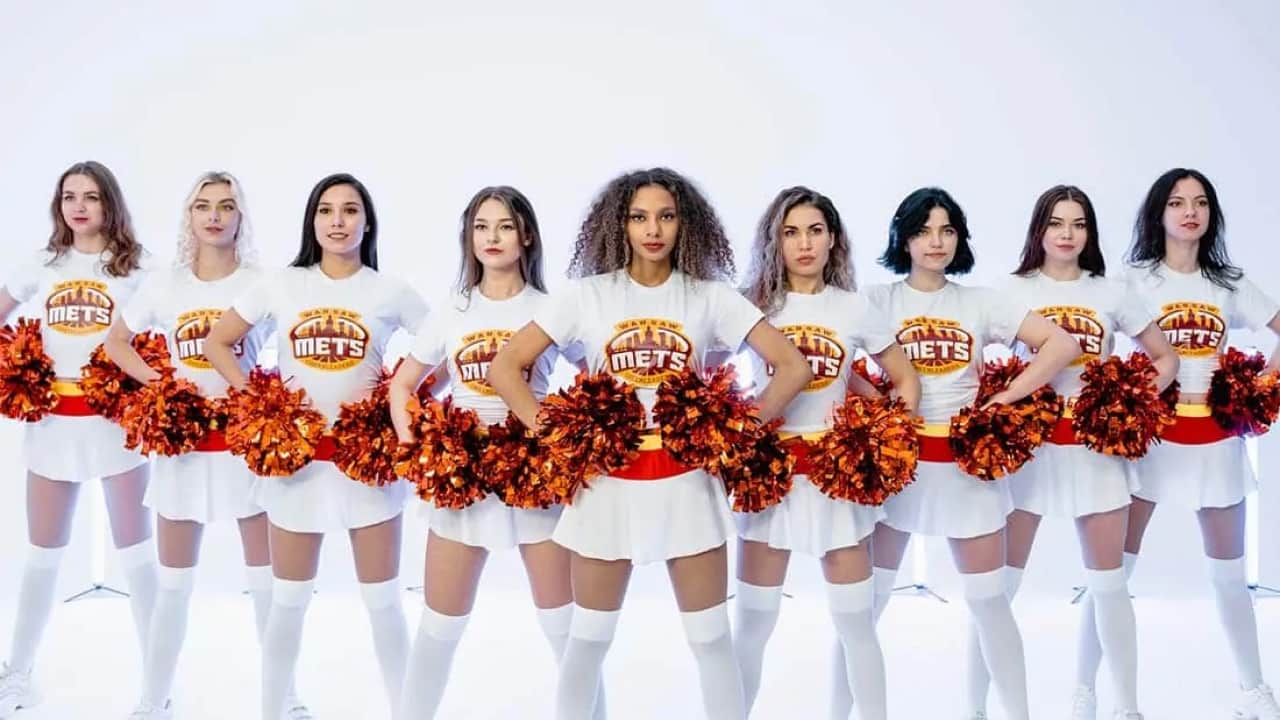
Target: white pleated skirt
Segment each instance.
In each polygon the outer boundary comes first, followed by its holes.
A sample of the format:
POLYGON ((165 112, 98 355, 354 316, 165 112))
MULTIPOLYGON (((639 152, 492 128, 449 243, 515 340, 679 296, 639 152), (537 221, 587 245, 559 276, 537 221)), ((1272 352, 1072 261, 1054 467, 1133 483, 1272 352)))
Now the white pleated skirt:
POLYGON ((834 499, 824 494, 811 483, 807 475, 795 475, 792 489, 778 505, 756 513, 734 513, 739 535, 743 540, 763 543, 775 549, 793 551, 820 558, 831 550, 858 545, 873 532, 876 524, 887 516, 882 507, 870 506, 834 499))
POLYGON ((1128 506, 1140 484, 1134 471, 1137 462, 1095 452, 1082 445, 1064 445, 1046 443, 1036 450, 1035 458, 1007 479, 1015 507, 1037 515, 1074 518, 1111 511, 1128 506))
POLYGON ((917 468, 917 478, 901 492, 888 499, 884 506, 886 517, 884 522, 892 528, 909 533, 952 538, 969 538, 990 534, 1003 528, 1014 506, 1006 477, 990 481, 979 480, 962 472, 955 463, 920 461, 917 468))
POLYGON ((154 456, 152 471, 144 502, 161 516, 171 520, 193 521, 205 524, 226 520, 236 520, 257 515, 264 511, 252 499, 253 484, 257 478, 247 467, 242 459, 224 451, 211 452, 194 452, 176 456, 154 456))
POLYGON ((491 551, 544 542, 551 539, 561 515, 561 505, 545 509, 520 509, 507 506, 497 495, 490 495, 462 510, 438 508, 427 502, 422 503, 421 513, 433 533, 443 538, 474 547, 481 547, 491 551))
POLYGON ((314 461, 290 477, 262 477, 254 479, 249 500, 265 511, 272 524, 289 531, 300 533, 321 533, 336 530, 346 530, 371 526, 390 520, 402 512, 408 492, 408 485, 403 479, 382 487, 373 487, 350 479, 329 461, 314 461))
POLYGON ((100 416, 62 416, 50 415, 38 422, 26 423, 24 443, 24 456, 26 467, 36 474, 50 479, 67 482, 79 482, 116 475, 133 469, 146 462, 146 456, 124 448, 125 432, 120 426, 100 416))
POLYGON ((1231 437, 1213 443, 1198 445, 1186 445, 1165 441, 1153 447, 1135 464, 1141 488, 1135 493, 1138 497, 1157 503, 1170 503, 1190 509, 1231 507, 1237 504, 1257 488, 1257 481, 1247 457, 1245 440, 1240 437, 1231 437))

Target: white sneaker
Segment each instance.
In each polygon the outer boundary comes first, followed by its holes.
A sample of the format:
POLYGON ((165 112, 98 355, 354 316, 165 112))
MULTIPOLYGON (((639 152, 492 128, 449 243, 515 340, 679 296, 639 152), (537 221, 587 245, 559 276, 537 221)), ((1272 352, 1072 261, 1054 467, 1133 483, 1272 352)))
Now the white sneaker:
POLYGON ((308 707, 304 704, 295 696, 290 696, 287 700, 286 705, 287 709, 284 715, 284 720, 315 720, 315 716, 311 712, 308 707))
POLYGON ((0 720, 12 717, 21 709, 27 709, 39 704, 42 698, 32 682, 31 672, 20 672, 10 668, 6 662, 0 669, 0 720))
POLYGON ((1280 707, 1270 687, 1265 684, 1261 684, 1254 688, 1243 692, 1243 696, 1233 715, 1236 720, 1280 720, 1280 707))
POLYGON ((147 702, 141 703, 129 717, 128 720, 173 720, 174 716, 171 703, 167 700, 163 706, 157 706, 147 702))
POLYGON ((1084 686, 1078 686, 1073 695, 1071 720, 1096 720, 1097 712, 1097 698, 1094 690, 1084 686))

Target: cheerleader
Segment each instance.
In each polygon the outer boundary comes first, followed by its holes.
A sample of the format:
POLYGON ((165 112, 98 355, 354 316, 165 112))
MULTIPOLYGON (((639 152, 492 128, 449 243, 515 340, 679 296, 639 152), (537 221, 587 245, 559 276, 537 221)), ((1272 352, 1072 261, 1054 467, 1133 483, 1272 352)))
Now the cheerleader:
MULTIPOLYGON (((460 244, 461 259, 455 296, 445 310, 422 325, 410 354, 397 372, 390 387, 391 414, 402 442, 413 441, 406 402, 428 373, 438 385, 446 382, 456 406, 475 410, 483 424, 499 424, 506 420, 507 407, 485 379, 494 353, 530 319, 547 298, 542 273, 542 245, 536 217, 528 199, 516 189, 504 186, 483 188, 471 199, 461 217, 460 244)), ((401 717, 417 719, 434 717, 443 694, 454 652, 472 609, 479 580, 489 551, 519 547, 527 572, 540 624, 558 661, 568 637, 572 611, 568 551, 550 540, 561 509, 515 509, 493 494, 462 511, 426 506, 430 529, 427 544, 423 612, 404 687, 401 717)), ((548 348, 525 373, 538 400, 544 397, 557 354, 548 348)))
MULTIPOLYGON (((166 720, 174 715, 168 703, 176 665, 185 637, 194 573, 205 524, 228 517, 239 525, 248 582, 260 640, 271 601, 271 574, 266 515, 249 497, 254 476, 239 459, 230 455, 215 437, 191 454, 156 457, 144 502, 157 513, 159 561, 157 599, 151 622, 142 699, 131 720, 166 720)), ((203 355, 206 334, 232 301, 260 280, 261 273, 255 266, 251 230, 240 183, 228 172, 206 172, 197 179, 184 204, 174 268, 150 274, 113 325, 105 345, 109 355, 125 371, 144 384, 161 377, 138 356, 131 343, 134 334, 150 328, 164 332, 177 376, 196 383, 205 397, 225 396, 227 384, 203 355)), ((270 325, 265 323, 248 333, 235 350, 243 372, 254 366, 270 325)), ((304 720, 312 716, 301 702, 290 700, 288 719, 304 720)))
MULTIPOLYGON (((1011 599, 1018 589, 1041 518, 1047 514, 1073 518, 1080 540, 1089 590, 1083 609, 1088 626, 1100 628, 1116 690, 1116 718, 1140 720, 1136 690, 1137 668, 1135 620, 1122 561, 1131 489, 1129 460, 1097 453, 1071 440, 1069 432, 1065 438, 1056 433, 1009 482, 1016 510, 1008 517, 1006 591, 1011 599)), ((1132 337, 1158 368, 1157 389, 1163 390, 1177 374, 1178 359, 1141 299, 1127 291, 1123 283, 1106 280, 1095 212, 1089 198, 1077 187, 1059 185, 1044 192, 1035 205, 1019 265, 1005 292, 1063 328, 1078 341, 1082 354, 1052 380, 1053 387, 1070 405, 1082 389, 1081 376, 1085 363, 1111 356, 1117 331, 1132 337)), ((985 718, 988 678, 976 632, 969 632, 969 699, 972 718, 985 718)), ((1076 718, 1095 718, 1096 695, 1077 691, 1074 700, 1076 718)))
POLYGON ((142 503, 149 472, 143 455, 125 449, 122 428, 88 409, 78 388, 81 367, 106 336, 118 309, 131 298, 143 275, 145 252, 136 239, 117 179, 100 163, 89 161, 72 165, 59 178, 50 207, 54 229, 45 249, 27 262, 20 262, 0 292, 0 322, 5 321, 22 302, 37 301, 45 352, 53 359, 62 400, 51 416, 26 426, 24 449, 27 478, 28 559, 18 593, 18 609, 9 659, 0 672, 0 718, 6 718, 41 701, 30 676, 39 642, 51 613, 59 565, 70 534, 74 509, 81 482, 101 477, 112 533, 130 593, 130 602, 140 646, 145 651, 156 579, 150 519, 142 503))
POLYGON ((1015 402, 1053 378, 1081 353, 1078 344, 1061 329, 1024 305, 986 288, 962 286, 948 280, 948 275, 968 273, 974 263, 965 214, 949 194, 939 188, 924 188, 911 193, 896 210, 881 264, 907 279, 871 289, 872 302, 890 317, 898 339, 922 379, 921 414, 925 422, 917 480, 885 504, 886 519, 878 525, 873 539, 877 614, 884 609, 911 532, 948 538, 963 585, 966 602, 981 639, 982 650, 1009 718, 1026 720, 1028 709, 1022 641, 1004 590, 1005 519, 1013 507, 1006 480, 983 481, 962 473, 954 463, 946 437, 951 417, 975 400, 981 366, 980 353, 987 344, 1020 341, 1037 351, 1030 365, 1007 389, 994 395, 988 404, 1015 402))
MULTIPOLYGON (((1125 564, 1130 571, 1140 549, 1142 538, 1157 504, 1167 502, 1197 511, 1221 622, 1236 665, 1242 692, 1233 717, 1243 720, 1280 720, 1280 706, 1262 676, 1255 615, 1246 583, 1244 554, 1245 496, 1257 487, 1242 437, 1225 435, 1207 416, 1206 394, 1229 328, 1269 329, 1280 334, 1280 306, 1263 292, 1228 258, 1224 236, 1225 219, 1215 189, 1206 177, 1196 170, 1177 168, 1162 174, 1150 188, 1135 224, 1134 239, 1127 258, 1132 266, 1127 277, 1131 289, 1158 311, 1157 324, 1180 357, 1178 423, 1137 465, 1140 486, 1130 507, 1125 564)), ((1099 642, 1095 632, 1086 632, 1081 651, 1079 682, 1082 694, 1092 689, 1099 660, 1099 642)), ((1276 369, 1279 351, 1271 356, 1267 369, 1276 369)))
MULTIPOLYGON (((591 368, 602 368, 634 387, 647 410, 652 408, 657 385, 687 365, 701 366, 708 350, 719 346, 736 350, 745 340, 776 372, 758 400, 762 417, 776 417, 812 377, 806 362, 784 335, 762 320, 761 313, 723 281, 733 273, 732 250, 714 210, 690 181, 670 170, 661 168, 624 174, 610 182, 595 201, 579 233, 570 271, 580 279, 534 312, 534 318, 499 353, 490 369, 489 382, 527 426, 538 426, 538 400, 520 370, 533 364, 552 344, 564 348, 581 341, 591 368)), ((562 514, 552 539, 571 551, 574 608, 557 691, 557 716, 563 720, 591 718, 603 661, 611 642, 633 565, 666 561, 687 637, 699 668, 705 712, 711 719, 744 720, 742 684, 729 634, 726 543, 734 527, 723 485, 703 472, 679 465, 660 449, 642 450, 638 460, 613 475, 591 478, 562 514)), ((647 442, 661 448, 660 439, 651 433, 647 442)))
MULTIPOLYGON (((246 375, 234 349, 255 326, 271 318, 277 328, 282 345, 278 360, 282 377, 293 379, 330 422, 336 418, 341 404, 367 398, 381 373, 387 342, 396 330, 416 328, 427 310, 421 298, 407 284, 377 271, 377 221, 372 199, 362 183, 348 174, 335 174, 322 179, 311 192, 305 211, 300 251, 289 269, 268 273, 223 313, 206 340, 205 352, 215 369, 232 387, 245 387, 246 375)), ((288 478, 255 478, 249 499, 267 513, 274 580, 271 605, 263 638, 262 719, 282 718, 299 651, 304 617, 312 593, 324 532, 339 527, 349 533, 361 594, 367 608, 376 652, 391 708, 398 703, 408 650, 407 628, 397 586, 401 540, 401 514, 407 490, 403 480, 377 488, 350 479, 321 454, 311 463, 288 478)))
MULTIPOLYGON (((855 350, 869 351, 913 411, 919 399, 920 382, 890 327, 854 289, 849 243, 837 210, 829 198, 804 186, 781 191, 766 211, 757 228, 745 295, 797 346, 808 362, 815 377, 785 410, 784 435, 804 437, 830 428, 833 408, 844 400, 855 350)), ((798 466, 793 487, 781 504, 757 513, 737 513, 740 543, 736 604, 735 643, 749 711, 759 688, 764 649, 776 623, 790 554, 795 551, 819 558, 828 587, 830 610, 850 671, 844 681, 857 699, 862 720, 886 718, 884 662, 872 619, 873 593, 869 537, 884 514, 880 507, 832 499, 816 488, 798 466)))

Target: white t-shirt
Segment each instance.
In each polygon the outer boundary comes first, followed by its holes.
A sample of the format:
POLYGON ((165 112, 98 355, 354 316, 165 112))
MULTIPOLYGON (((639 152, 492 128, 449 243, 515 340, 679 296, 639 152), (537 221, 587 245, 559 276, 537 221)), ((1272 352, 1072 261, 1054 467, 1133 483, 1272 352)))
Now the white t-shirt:
POLYGON ((689 366, 702 367, 707 350, 721 346, 736 352, 763 314, 725 282, 695 280, 676 270, 661 286, 649 287, 637 284, 624 269, 576 280, 552 296, 535 311, 534 320, 562 351, 580 341, 589 370, 604 370, 634 387, 647 412, 652 409, 658 384, 689 366))
POLYGON ((87 363, 93 350, 104 341, 113 320, 132 296, 143 279, 149 257, 143 253, 142 267, 126 277, 114 277, 106 273, 103 255, 81 253, 72 248, 50 265, 51 253, 42 251, 18 265, 6 280, 5 289, 15 299, 24 303, 34 299, 38 306, 45 352, 53 359, 57 377, 78 380, 81 367, 87 363))
POLYGON ((336 419, 341 403, 357 401, 367 396, 378 380, 388 339, 399 329, 410 331, 419 326, 428 308, 417 292, 405 283, 367 267, 344 279, 332 279, 323 273, 318 264, 305 268, 292 267, 263 273, 263 278, 234 301, 233 308, 246 322, 256 325, 268 318, 273 319, 279 335, 279 367, 282 377, 305 390, 316 408, 331 422, 336 419))
POLYGON ((919 413, 929 424, 946 424, 963 407, 972 403, 976 396, 983 359, 982 350, 988 344, 1012 344, 1022 322, 1030 311, 1028 306, 988 288, 963 286, 949 281, 938 291, 926 292, 913 289, 902 280, 894 283, 870 288, 868 294, 871 304, 885 315, 895 330, 897 339, 920 376, 922 391, 919 413))
MULTIPOLYGON (((505 419, 509 409, 489 384, 487 375, 492 359, 520 328, 532 320, 537 309, 548 300, 545 294, 527 286, 519 293, 505 300, 491 300, 476 289, 471 290, 470 299, 456 294, 441 312, 434 313, 422 323, 410 353, 418 362, 435 367, 447 362, 452 397, 458 406, 475 410, 484 424, 497 424, 505 419)), ((524 374, 539 401, 545 396, 557 353, 554 348, 548 348, 524 374)))
MULTIPOLYGON (((207 282, 196 277, 189 266, 154 271, 147 276, 124 309, 121 317, 126 327, 136 334, 153 328, 163 332, 166 337, 177 376, 195 382, 204 396, 211 398, 226 395, 227 382, 217 373, 204 355, 204 341, 212 327, 234 300, 261 281, 264 272, 255 267, 240 267, 225 278, 207 282)), ((273 326, 268 321, 256 324, 234 348, 241 367, 246 372, 256 364, 259 351, 273 326)))
POLYGON ((1130 268, 1126 278, 1129 288, 1156 311, 1156 322, 1179 356, 1180 362, 1177 378, 1183 394, 1207 393, 1212 374, 1218 367, 1218 355, 1223 351, 1228 329, 1244 327, 1254 330, 1267 326, 1279 310, 1280 306, 1246 277, 1235 282, 1235 292, 1216 285, 1198 272, 1181 274, 1162 263, 1151 268, 1130 268))
MULTIPOLYGON (((1037 272, 1030 277, 1012 277, 1004 289, 1006 295, 1032 307, 1040 314, 1055 323, 1079 342, 1082 354, 1053 378, 1051 385, 1063 397, 1077 397, 1083 386, 1080 376, 1089 361, 1112 356, 1114 349, 1116 331, 1135 338, 1156 318, 1141 298, 1128 291, 1124 283, 1086 274, 1073 281, 1059 281, 1037 272)), ((1027 359, 1033 353, 1019 342, 1018 353, 1027 359)))
MULTIPOLYGON (((831 426, 833 408, 842 402, 846 393, 851 365, 858 350, 873 354, 881 352, 895 342, 893 329, 883 314, 874 310, 863 295, 828 286, 818 294, 787 293, 783 307, 770 321, 801 351, 815 376, 785 409, 783 431, 801 433, 815 432, 831 426)), ((770 376, 773 370, 757 358, 756 366, 770 376)), ((757 385, 762 386, 766 377, 759 377, 757 385)))

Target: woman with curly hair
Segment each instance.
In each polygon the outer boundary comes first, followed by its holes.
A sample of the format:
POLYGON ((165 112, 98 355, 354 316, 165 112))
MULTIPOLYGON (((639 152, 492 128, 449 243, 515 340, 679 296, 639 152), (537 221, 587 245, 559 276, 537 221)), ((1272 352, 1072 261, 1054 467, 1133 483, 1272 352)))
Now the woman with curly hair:
POLYGON ((133 615, 141 648, 145 651, 156 580, 150 518, 142 502, 149 476, 145 456, 124 448, 124 432, 118 425, 88 409, 77 386, 81 368, 106 336, 121 307, 132 297, 144 274, 145 253, 135 235, 119 184, 109 168, 92 160, 71 166, 58 178, 50 208, 54 229, 44 250, 26 262, 18 263, 0 291, 0 323, 21 304, 34 299, 40 311, 45 352, 53 359, 61 400, 50 416, 26 426, 24 449, 26 465, 29 556, 18 594, 18 611, 9 662, 0 671, 0 718, 10 718, 18 709, 33 707, 41 698, 32 683, 31 672, 39 642, 50 616, 61 557, 70 537, 71 523, 80 483, 97 477, 101 479, 113 535, 128 582, 133 615))
MULTIPOLYGON (((888 323, 854 289, 849 242, 837 210, 829 198, 804 186, 780 191, 761 218, 755 238, 745 294, 803 353, 815 377, 785 409, 781 431, 797 444, 832 427, 833 408, 840 405, 857 374, 850 371, 856 351, 867 352, 886 370, 897 392, 913 412, 919 399, 920 382, 888 323)), ((862 720, 883 720, 887 715, 884 663, 872 616, 874 599, 869 539, 883 513, 882 508, 829 497, 808 480, 802 448, 792 488, 780 504, 757 513, 737 513, 740 541, 736 602, 735 644, 743 677, 746 702, 749 710, 757 696, 765 647, 778 618, 783 583, 793 550, 819 559, 827 585, 830 610, 846 660, 848 674, 832 680, 846 684, 857 700, 862 720)))
MULTIPOLYGON (((737 349, 745 342, 776 370, 759 399, 760 415, 775 418, 813 377, 806 362, 785 336, 765 321, 761 313, 726 283, 733 271, 731 249, 720 222, 702 193, 686 178, 668 169, 659 168, 628 173, 610 181, 596 200, 581 227, 570 269, 577 280, 536 312, 533 319, 498 354, 490 368, 489 381, 525 425, 538 428, 538 401, 520 372, 552 345, 564 348, 581 341, 590 367, 603 369, 634 388, 649 414, 658 384, 690 365, 698 367, 711 348, 737 349)), ((742 684, 732 645, 726 603, 728 579, 726 542, 735 530, 723 485, 700 470, 684 467, 659 450, 643 450, 641 459, 611 475, 592 478, 564 510, 552 539, 570 550, 575 605, 557 691, 557 718, 582 720, 592 716, 603 661, 613 637, 633 565, 666 561, 687 636, 699 668, 704 707, 710 719, 743 720, 746 715, 742 684)))

